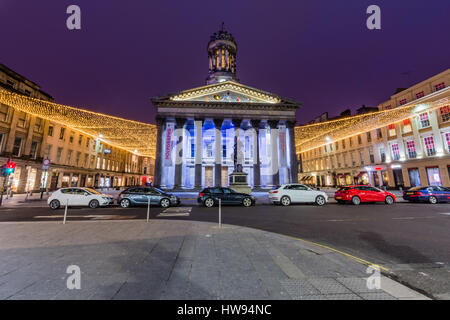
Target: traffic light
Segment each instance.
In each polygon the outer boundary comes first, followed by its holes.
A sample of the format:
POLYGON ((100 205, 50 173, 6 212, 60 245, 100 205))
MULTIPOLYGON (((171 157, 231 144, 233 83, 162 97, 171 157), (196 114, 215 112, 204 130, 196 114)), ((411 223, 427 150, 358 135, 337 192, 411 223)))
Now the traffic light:
POLYGON ((1 175, 5 177, 9 176, 10 174, 14 173, 16 165, 14 162, 10 161, 9 161, 1 167, 1 175))
POLYGON ((7 174, 8 175, 14 173, 16 165, 14 162, 10 161, 9 160, 6 164, 6 168, 5 170, 7 174))

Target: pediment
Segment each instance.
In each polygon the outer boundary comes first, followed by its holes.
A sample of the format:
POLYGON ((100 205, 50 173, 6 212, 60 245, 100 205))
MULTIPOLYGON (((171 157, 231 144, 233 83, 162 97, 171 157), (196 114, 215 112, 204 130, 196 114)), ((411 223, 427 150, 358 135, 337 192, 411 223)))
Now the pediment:
POLYGON ((280 103, 281 101, 280 97, 263 91, 259 90, 231 81, 220 83, 205 86, 183 91, 174 95, 170 96, 170 100, 175 101, 194 101, 203 102, 238 103, 280 103))

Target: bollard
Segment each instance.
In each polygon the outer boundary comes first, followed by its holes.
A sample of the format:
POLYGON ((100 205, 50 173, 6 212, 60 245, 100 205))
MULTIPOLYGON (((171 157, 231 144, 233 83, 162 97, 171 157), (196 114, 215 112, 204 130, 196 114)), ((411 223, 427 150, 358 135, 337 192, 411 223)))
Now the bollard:
POLYGON ((147 215, 147 224, 149 221, 150 207, 150 202, 151 198, 149 195, 148 200, 147 215))
POLYGON ((66 220, 68 208, 68 204, 69 200, 67 198, 66 203, 64 215, 63 224, 66 224, 66 220))
POLYGON ((221 200, 219 197, 219 227, 220 229, 222 225, 221 216, 221 200))

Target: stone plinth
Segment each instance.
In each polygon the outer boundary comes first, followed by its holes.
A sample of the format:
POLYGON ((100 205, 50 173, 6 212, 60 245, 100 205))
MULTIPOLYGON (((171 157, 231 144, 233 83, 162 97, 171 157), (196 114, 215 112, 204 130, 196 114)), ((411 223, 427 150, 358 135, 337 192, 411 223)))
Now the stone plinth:
POLYGON ((250 194, 251 192, 251 188, 248 184, 247 179, 247 173, 243 172, 234 172, 230 174, 229 179, 229 187, 233 190, 239 193, 243 193, 250 194))

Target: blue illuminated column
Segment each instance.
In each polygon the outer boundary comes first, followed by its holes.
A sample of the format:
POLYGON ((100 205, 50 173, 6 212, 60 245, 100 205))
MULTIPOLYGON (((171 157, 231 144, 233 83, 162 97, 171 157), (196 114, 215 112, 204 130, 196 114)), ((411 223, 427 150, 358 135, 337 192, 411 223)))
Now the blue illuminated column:
POLYGON ((195 131, 194 119, 188 119, 185 124, 184 131, 185 136, 183 140, 183 151, 182 188, 192 189, 195 185, 195 152, 196 148, 195 131))
POLYGON ((174 149, 176 145, 175 140, 175 127, 176 125, 173 119, 167 119, 164 126, 162 140, 163 146, 162 150, 163 150, 161 162, 162 163, 161 176, 161 188, 174 188, 175 166, 175 154, 174 149))
POLYGON ((278 143, 279 137, 277 125, 278 125, 278 121, 273 120, 269 121, 268 121, 270 128, 270 132, 271 156, 271 161, 272 165, 271 169, 272 179, 272 185, 275 186, 279 185, 279 175, 278 154, 278 143))
POLYGON ((156 156, 154 174, 154 185, 159 187, 161 184, 161 178, 162 158, 162 149, 163 145, 162 141, 163 133, 163 119, 157 117, 156 122, 157 127, 156 156))
POLYGON ((185 119, 177 118, 176 121, 176 125, 175 134, 176 138, 175 145, 174 150, 175 148, 175 171, 174 188, 181 188, 182 184, 182 179, 183 157, 184 159, 183 149, 184 129, 185 119))
POLYGON ((220 187, 222 183, 222 130, 221 130, 223 122, 222 119, 214 119, 215 129, 215 185, 216 187, 220 187))
POLYGON ((296 151, 295 140, 295 133, 294 129, 295 125, 295 121, 287 121, 289 145, 288 152, 288 153, 290 161, 290 182, 293 183, 297 183, 298 181, 298 168, 296 151))
POLYGON ((195 122, 195 156, 195 187, 196 189, 200 189, 202 185, 201 186, 202 176, 202 152, 203 154, 202 145, 202 134, 203 120, 201 119, 196 119, 195 122))
POLYGON ((212 119, 205 119, 203 126, 202 141, 203 145, 202 166, 202 187, 210 187, 214 186, 215 157, 215 135, 216 137, 215 127, 214 123, 212 119))
POLYGON ((252 120, 251 122, 253 130, 254 130, 253 143, 254 150, 253 165, 253 188, 258 190, 261 186, 261 180, 260 159, 259 132, 260 120, 252 120))

